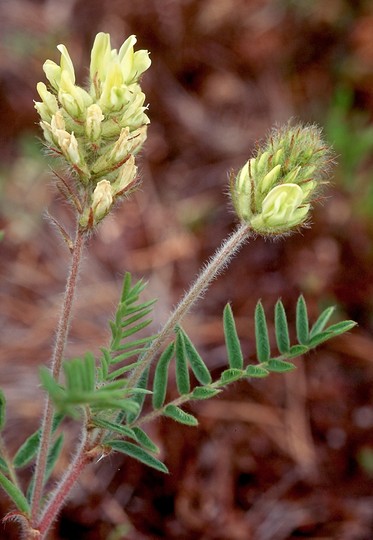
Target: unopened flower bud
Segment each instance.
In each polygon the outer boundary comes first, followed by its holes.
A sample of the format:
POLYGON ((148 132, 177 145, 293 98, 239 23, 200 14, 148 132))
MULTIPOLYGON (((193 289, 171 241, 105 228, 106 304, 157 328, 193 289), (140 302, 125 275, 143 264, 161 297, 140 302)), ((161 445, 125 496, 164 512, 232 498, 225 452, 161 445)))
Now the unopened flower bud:
POLYGON ((113 203, 112 190, 110 182, 105 179, 98 182, 92 196, 91 206, 95 220, 98 221, 102 219, 108 212, 113 203))
POLYGON ((80 225, 83 227, 91 226, 95 225, 105 217, 109 211, 113 203, 112 189, 109 180, 103 179, 97 183, 96 187, 91 197, 91 201, 90 205, 83 214, 80 219, 80 225))
POLYGON ((92 142, 96 141, 100 138, 102 129, 102 121, 104 120, 104 116, 100 107, 96 104, 92 104, 87 108, 86 115, 85 131, 88 137, 92 142))
POLYGON ((137 171, 137 167, 135 165, 135 159, 132 154, 129 158, 120 169, 116 180, 112 185, 112 190, 113 196, 117 196, 123 194, 128 186, 131 184, 136 176, 137 171))
POLYGON ((129 153, 129 128, 122 128, 118 139, 115 143, 112 149, 109 154, 108 158, 108 162, 113 164, 121 162, 129 153))
POLYGON ((314 126, 294 126, 288 125, 280 129, 274 130, 262 149, 258 150, 256 156, 247 162, 232 182, 231 189, 232 201, 238 216, 242 220, 248 222, 254 230, 263 234, 280 234, 288 231, 295 227, 303 224, 307 218, 312 200, 315 192, 324 181, 331 155, 331 151, 325 144, 321 137, 319 129, 314 126))
POLYGON ((57 137, 58 143, 63 153, 68 160, 74 165, 78 165, 81 161, 79 150, 78 142, 74 134, 75 133, 69 133, 62 129, 56 129, 55 133, 57 137))

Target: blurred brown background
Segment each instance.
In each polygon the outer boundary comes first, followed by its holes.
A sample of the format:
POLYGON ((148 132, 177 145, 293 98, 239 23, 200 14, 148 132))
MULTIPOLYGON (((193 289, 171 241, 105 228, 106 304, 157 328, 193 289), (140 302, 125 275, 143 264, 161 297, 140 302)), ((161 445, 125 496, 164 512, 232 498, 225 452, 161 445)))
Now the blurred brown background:
MULTIPOLYGON (((124 270, 149 279, 148 297, 158 296, 156 330, 204 261, 235 226, 227 195, 227 171, 241 167, 255 144, 274 123, 283 123, 290 117, 320 124, 339 156, 338 170, 323 205, 314 210, 313 227, 284 241, 268 242, 259 239, 246 246, 185 323, 216 377, 226 364, 221 318, 225 302, 231 301, 247 356, 254 354, 252 313, 259 297, 270 314, 279 296, 287 307, 290 324, 294 329, 294 306, 299 292, 303 290, 313 320, 325 305, 337 304, 337 317, 354 318, 360 325, 351 334, 332 341, 298 362, 297 372, 233 386, 218 399, 196 405, 189 409, 200 417, 200 429, 185 428, 167 420, 148 426, 171 472, 167 477, 117 456, 86 471, 53 532, 50 539, 116 540, 123 539, 285 540, 291 538, 357 540, 373 539, 373 289, 373 3, 369 0, 277 0, 0 0, 0 228, 6 233, 1 245, 1 329, 0 380, 9 404, 6 438, 12 450, 36 427, 42 404, 42 393, 38 387, 37 366, 48 361, 69 258, 66 248, 43 216, 45 207, 71 230, 71 214, 58 197, 41 148, 34 104, 36 83, 44 78, 42 64, 46 58, 59 59, 56 44, 63 42, 71 52, 81 84, 85 79, 90 47, 98 30, 112 33, 112 43, 119 46, 130 33, 138 35, 138 47, 151 50, 152 66, 142 79, 152 125, 141 159, 142 189, 107 219, 91 242, 85 261, 68 351, 70 356, 90 349, 96 352, 108 339, 107 321, 114 310, 124 270)), ((77 436, 72 422, 68 445, 58 469, 63 472, 77 436)), ((0 529, 0 538, 17 538, 16 530, 10 524, 0 529)), ((1 512, 8 510, 8 502, 1 497, 1 512)))

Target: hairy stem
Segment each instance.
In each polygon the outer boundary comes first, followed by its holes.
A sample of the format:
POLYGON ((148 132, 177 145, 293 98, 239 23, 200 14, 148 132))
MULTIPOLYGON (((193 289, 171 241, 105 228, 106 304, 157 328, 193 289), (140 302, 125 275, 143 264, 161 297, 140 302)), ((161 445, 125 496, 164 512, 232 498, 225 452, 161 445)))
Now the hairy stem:
POLYGON ((133 371, 128 381, 128 387, 135 387, 143 373, 151 363, 158 352, 167 339, 171 336, 176 325, 180 323, 183 318, 200 297, 201 298, 208 288, 210 284, 218 274, 222 272, 239 249, 249 237, 251 230, 248 224, 242 223, 222 244, 199 274, 196 280, 172 313, 159 334, 154 340, 149 348, 142 358, 142 362, 133 371))
MULTIPOLYGON (((73 303, 79 272, 79 270, 86 234, 82 231, 78 227, 73 248, 70 272, 67 280, 62 309, 57 329, 56 339, 51 362, 51 371, 55 379, 59 379, 63 357, 71 320, 73 303)), ((53 406, 48 394, 46 398, 42 424, 40 444, 35 469, 35 485, 32 498, 31 514, 33 525, 37 519, 43 490, 43 488, 47 461, 50 443, 53 415, 53 406)))
POLYGON ((40 535, 40 540, 44 539, 67 498, 85 466, 90 462, 92 458, 88 453, 88 447, 87 432, 84 428, 82 439, 80 445, 70 466, 63 478, 58 484, 44 510, 36 527, 40 535))

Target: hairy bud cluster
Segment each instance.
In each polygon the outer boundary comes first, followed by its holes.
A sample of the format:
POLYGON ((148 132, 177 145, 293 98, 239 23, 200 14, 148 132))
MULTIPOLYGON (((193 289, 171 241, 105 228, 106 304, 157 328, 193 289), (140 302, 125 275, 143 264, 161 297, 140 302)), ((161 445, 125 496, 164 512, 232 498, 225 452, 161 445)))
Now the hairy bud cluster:
POLYGON ((250 224, 251 228, 261 234, 268 235, 276 235, 285 233, 296 227, 300 226, 307 221, 312 202, 321 185, 325 183, 332 152, 322 139, 320 131, 316 126, 287 125, 282 128, 274 130, 262 148, 258 149, 256 155, 247 162, 231 182, 231 196, 236 213, 241 220, 250 224))
POLYGON ((91 52, 90 79, 87 88, 82 88, 76 84, 74 65, 64 44, 57 47, 61 54, 59 65, 48 59, 43 67, 49 86, 40 81, 36 88, 42 101, 34 103, 41 119, 40 123, 47 146, 53 151, 63 156, 70 167, 75 173, 79 190, 83 192, 86 206, 82 205, 80 225, 85 228, 89 228, 98 223, 110 210, 117 197, 126 193, 132 186, 136 177, 135 155, 141 148, 146 139, 149 120, 146 114, 145 96, 140 87, 139 78, 150 66, 149 52, 144 50, 134 51, 136 37, 132 35, 123 44, 118 51, 111 48, 110 34, 100 33, 96 36, 91 52))

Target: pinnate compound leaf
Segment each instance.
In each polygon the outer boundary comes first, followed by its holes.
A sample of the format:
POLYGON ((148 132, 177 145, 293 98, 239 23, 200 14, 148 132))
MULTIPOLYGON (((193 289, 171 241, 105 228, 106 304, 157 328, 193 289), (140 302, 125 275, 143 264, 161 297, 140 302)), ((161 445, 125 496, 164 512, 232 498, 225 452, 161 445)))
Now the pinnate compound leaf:
POLYGON ((290 343, 288 326, 286 314, 284 307, 281 301, 282 300, 278 300, 275 306, 275 329, 277 346, 280 353, 284 354, 288 352, 290 347, 290 343))
POLYGON ((203 385, 207 385, 212 382, 212 378, 210 373, 207 367, 190 339, 184 331, 181 329, 178 331, 181 332, 183 336, 185 346, 186 354, 188 358, 191 368, 195 376, 199 383, 203 385))
POLYGON ((279 373, 291 371, 295 369, 296 369, 296 367, 293 363, 289 362, 279 359, 273 358, 275 359, 270 359, 266 364, 266 369, 271 372, 275 372, 279 373))
POLYGON ((169 365, 174 353, 174 343, 170 343, 167 347, 162 354, 157 364, 154 377, 153 386, 153 390, 152 403, 154 408, 157 409, 161 408, 163 406, 166 395, 167 386, 168 380, 168 373, 169 365))
POLYGON ((24 495, 17 486, 16 486, 6 477, 0 472, 0 485, 10 498, 15 504, 18 509, 26 514, 29 514, 30 509, 28 501, 24 495))
POLYGON ((305 345, 308 343, 309 337, 309 326, 307 308, 305 300, 303 296, 304 295, 300 295, 297 302, 296 311, 296 324, 297 338, 299 343, 305 345))
POLYGON ((192 415, 184 411, 180 408, 172 404, 170 404, 165 407, 163 414, 168 417, 169 417, 179 423, 191 426, 198 426, 198 420, 192 415))
POLYGON ((240 379, 241 378, 242 378, 245 373, 245 371, 238 369, 231 368, 226 370, 222 372, 220 379, 221 384, 227 384, 240 379))
POLYGON ((243 357, 240 343, 236 328, 235 321, 231 307, 228 303, 224 309, 223 316, 223 320, 225 339, 228 356, 228 360, 230 368, 237 369, 242 369, 244 360, 243 357))
POLYGON ((186 354, 185 344, 182 333, 179 331, 177 331, 175 346, 176 366, 176 382, 178 391, 182 395, 188 394, 190 391, 190 380, 187 361, 186 354))
POLYGON ((311 339, 318 334, 323 331, 327 323, 335 310, 335 309, 336 308, 333 306, 326 308, 320 315, 312 327, 310 331, 310 337, 311 339))
POLYGON ((269 342, 268 331, 265 314, 261 301, 259 301, 256 306, 255 313, 255 329, 256 343, 257 357, 259 362, 266 362, 270 357, 270 346, 269 342))
POLYGON ((160 450, 159 450, 158 446, 154 443, 146 433, 145 431, 140 428, 136 426, 132 428, 139 443, 142 446, 147 450, 153 453, 154 453, 158 454, 160 450))
POLYGON ((105 443, 105 444, 113 449, 129 456, 155 469, 164 473, 168 473, 169 472, 166 466, 159 460, 150 454, 142 448, 132 443, 127 442, 118 440, 112 440, 105 443))
POLYGON ((245 371, 246 376, 252 378, 263 378, 268 376, 269 375, 269 371, 260 365, 248 365, 245 371))
POLYGON ((215 396, 221 392, 221 390, 207 386, 198 386, 193 389, 193 391, 191 397, 191 399, 201 400, 208 399, 215 396))

